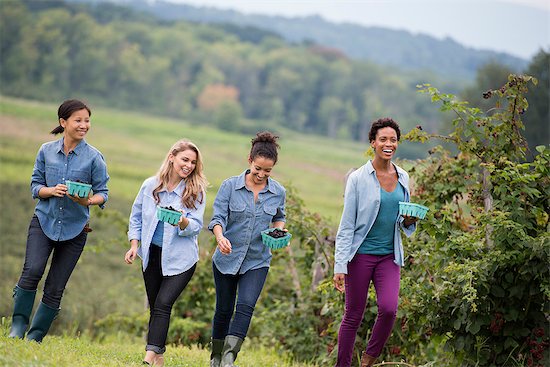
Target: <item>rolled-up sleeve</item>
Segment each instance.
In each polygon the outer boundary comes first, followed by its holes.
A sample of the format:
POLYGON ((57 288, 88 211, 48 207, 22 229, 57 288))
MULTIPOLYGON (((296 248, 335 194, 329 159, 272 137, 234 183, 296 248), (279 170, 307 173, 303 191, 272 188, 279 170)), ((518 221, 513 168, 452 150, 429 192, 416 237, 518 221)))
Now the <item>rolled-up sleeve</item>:
POLYGON ((286 222, 286 211, 285 207, 286 203, 286 190, 282 190, 281 198, 281 202, 277 209, 277 213, 275 215, 272 220, 272 222, 286 222))
POLYGON ((336 238, 335 247, 335 258, 334 273, 342 273, 347 274, 347 267, 350 248, 352 244, 355 228, 357 212, 357 201, 356 180, 355 176, 351 176, 347 181, 344 199, 344 206, 342 215, 336 238))
POLYGON ((196 208, 189 211, 185 213, 185 217, 190 221, 184 230, 178 229, 178 235, 182 237, 187 236, 191 236, 198 235, 202 228, 204 220, 203 220, 206 202, 206 197, 204 193, 202 195, 202 201, 200 204, 198 200, 195 203, 196 208))
POLYGON ((41 147, 38 152, 36 158, 31 179, 31 192, 33 199, 40 199, 39 194, 40 189, 46 186, 45 169, 45 159, 44 154, 43 147, 41 147))
POLYGON ((135 240, 141 241, 142 227, 142 215, 143 203, 145 184, 143 184, 132 206, 131 213, 129 219, 128 240, 137 239, 135 240))
POLYGON ((103 157, 101 154, 98 154, 94 160, 92 167, 92 189, 94 194, 99 194, 104 197, 104 201, 99 207, 103 209, 105 204, 108 199, 108 191, 107 184, 109 180, 109 176, 107 172, 107 166, 103 157))
POLYGON ((224 233, 226 231, 227 221, 229 209, 229 202, 231 189, 232 189, 229 181, 225 180, 221 185, 214 201, 213 208, 213 215, 208 227, 209 230, 212 231, 215 225, 220 225, 224 233))

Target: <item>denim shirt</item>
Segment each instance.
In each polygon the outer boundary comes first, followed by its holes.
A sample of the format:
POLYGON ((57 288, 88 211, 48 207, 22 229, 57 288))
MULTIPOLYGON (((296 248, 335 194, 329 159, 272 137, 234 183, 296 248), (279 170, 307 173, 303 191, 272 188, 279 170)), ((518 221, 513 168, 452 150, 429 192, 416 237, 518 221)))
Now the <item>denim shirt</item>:
MULTIPOLYGON (((369 232, 378 214, 380 207, 380 185, 371 161, 370 161, 349 175, 346 187, 344 201, 344 207, 336 238, 334 273, 342 273, 347 274, 347 265, 353 258, 369 232)), ((399 266, 404 266, 404 254, 400 232, 400 227, 408 237, 416 230, 416 223, 405 228, 402 216, 398 216, 394 228, 394 262, 399 266)), ((409 181, 409 176, 404 170, 394 164, 398 175, 398 181, 405 190, 405 201, 410 202, 409 181)))
POLYGON ((42 187, 53 187, 59 184, 65 184, 65 180, 78 181, 91 183, 93 194, 102 194, 105 203, 108 198, 108 192, 107 183, 109 179, 106 164, 102 155, 98 150, 82 140, 67 156, 64 152, 63 142, 65 138, 43 144, 39 150, 36 158, 31 179, 31 191, 33 199, 39 199, 35 209, 35 214, 45 235, 53 241, 63 241, 71 239, 81 233, 89 219, 89 208, 73 202, 68 196, 58 197, 41 198, 37 195, 42 187))
MULTIPOLYGON (((164 226, 161 264, 163 276, 171 276, 183 273, 192 267, 199 260, 198 247, 198 237, 203 225, 203 219, 206 198, 204 192, 201 197, 203 202, 195 201, 195 209, 183 207, 182 196, 186 185, 183 179, 172 192, 162 189, 159 193, 159 206, 164 207, 172 206, 175 210, 182 210, 189 223, 184 230, 165 222, 161 222, 164 226)), ((133 204, 129 220, 128 240, 137 239, 140 243, 138 255, 142 260, 143 272, 147 268, 152 237, 159 222, 156 214, 157 204, 153 196, 153 190, 158 186, 158 180, 155 176, 149 178, 144 181, 133 204)))
POLYGON ((261 242, 261 231, 269 228, 271 223, 285 220, 285 211, 286 191, 283 186, 273 179, 268 177, 266 186, 261 190, 255 203, 254 200, 254 193, 245 186, 245 175, 251 171, 247 170, 241 174, 227 179, 221 184, 213 205, 213 216, 208 227, 211 231, 216 224, 221 226, 225 237, 231 242, 232 252, 226 255, 221 253, 217 247, 214 253, 213 261, 219 271, 225 274, 243 274, 250 270, 269 266, 272 257, 270 249, 261 242))

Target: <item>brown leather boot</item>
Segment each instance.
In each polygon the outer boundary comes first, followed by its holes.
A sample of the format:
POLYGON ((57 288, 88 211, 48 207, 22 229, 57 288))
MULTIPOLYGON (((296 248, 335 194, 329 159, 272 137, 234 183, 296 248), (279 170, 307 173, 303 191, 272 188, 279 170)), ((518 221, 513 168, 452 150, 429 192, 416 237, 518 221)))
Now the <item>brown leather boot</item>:
POLYGON ((365 352, 362 353, 361 363, 361 367, 369 367, 373 366, 376 361, 376 358, 369 355, 365 352))

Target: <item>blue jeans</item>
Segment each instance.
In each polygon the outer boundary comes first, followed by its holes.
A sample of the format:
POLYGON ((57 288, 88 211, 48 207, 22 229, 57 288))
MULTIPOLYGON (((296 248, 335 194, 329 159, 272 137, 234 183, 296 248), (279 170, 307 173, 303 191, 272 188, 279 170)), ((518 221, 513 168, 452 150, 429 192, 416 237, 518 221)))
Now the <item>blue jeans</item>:
POLYGON ((161 263, 162 251, 161 247, 155 245, 151 245, 148 265, 143 274, 150 311, 149 328, 148 333, 146 350, 151 350, 158 354, 164 353, 166 349, 165 345, 167 337, 171 312, 173 305, 191 279, 196 268, 196 263, 188 270, 180 274, 169 276, 163 276, 161 263))
POLYGON ((87 232, 83 231, 73 239, 62 241, 56 241, 52 240, 45 235, 40 225, 38 218, 35 214, 31 220, 29 227, 26 248, 25 260, 22 273, 18 283, 19 287, 26 290, 36 290, 39 283, 44 273, 49 258, 53 251, 51 265, 44 286, 44 291, 42 302, 51 308, 58 309, 60 305, 62 296, 68 281, 73 271, 84 248, 87 237, 87 232))
POLYGON ((216 292, 216 307, 213 320, 212 333, 212 339, 223 339, 228 335, 233 335, 243 339, 246 337, 256 303, 265 283, 269 268, 265 267, 247 271, 246 273, 233 275, 229 274, 224 274, 219 271, 214 263, 212 263, 216 292), (235 301, 237 301, 236 310, 235 307, 235 301))

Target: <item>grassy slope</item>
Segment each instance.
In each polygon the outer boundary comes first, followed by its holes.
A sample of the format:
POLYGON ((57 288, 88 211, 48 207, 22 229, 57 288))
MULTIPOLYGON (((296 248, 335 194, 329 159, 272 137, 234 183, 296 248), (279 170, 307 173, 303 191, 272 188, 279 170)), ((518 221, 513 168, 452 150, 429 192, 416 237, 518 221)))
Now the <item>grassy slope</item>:
MULTIPOLYGON (((141 362, 144 354, 142 342, 124 336, 112 337, 101 342, 93 341, 86 337, 78 337, 48 336, 41 344, 20 340, 14 340, 6 337, 8 331, 4 322, 0 336, 0 366, 35 367, 88 367, 93 366, 116 367, 144 366, 141 362)), ((289 362, 288 358, 279 354, 275 351, 262 348, 253 348, 244 344, 243 352, 239 354, 238 361, 240 367, 256 367, 260 366, 279 367, 305 367, 313 365, 289 362)), ((169 346, 165 355, 165 365, 172 367, 208 367, 209 351, 197 347, 169 346)))
MULTIPOLYGON (((204 158, 206 174, 212 186, 208 193, 208 210, 210 208, 219 184, 227 177, 238 174, 247 168, 247 156, 250 146, 250 137, 221 131, 207 126, 194 125, 189 122, 143 115, 131 112, 117 111, 98 108, 92 111, 92 128, 87 138, 88 142, 97 147, 104 155, 109 167, 111 196, 131 203, 143 179, 155 173, 169 148, 177 139, 185 137, 195 142, 200 148, 204 158)), ((348 169, 363 164, 366 146, 348 141, 337 141, 286 132, 282 134, 279 162, 272 176, 283 183, 294 185, 310 210, 322 213, 336 224, 339 218, 342 204, 343 179, 348 169)), ((55 138, 47 133, 56 125, 56 105, 0 97, 0 144, 1 180, 28 184, 36 152, 42 143, 55 138)))
MULTIPOLYGON (((122 230, 105 219, 97 218, 97 211, 93 215, 94 234, 65 292, 63 313, 53 326, 52 335, 64 333, 67 337, 53 337, 41 346, 37 346, 5 339, 5 333, 0 334, 0 347, 10 352, 0 355, 0 365, 19 366, 88 366, 92 365, 119 366, 139 365, 143 347, 143 340, 93 343, 85 339, 71 339, 81 330, 95 327, 90 323, 112 312, 133 313, 143 310, 143 286, 138 266, 129 267, 123 264, 122 257, 126 249, 118 239, 122 230), (98 233, 109 239, 107 243, 98 243, 98 233), (86 325, 78 324, 74 320, 92 320, 86 325)), ((103 152, 109 166, 111 195, 108 207, 120 211, 126 219, 131 203, 143 179, 155 173, 167 150, 176 139, 186 136, 198 144, 204 156, 206 173, 213 187, 208 192, 206 220, 210 217, 211 205, 218 187, 223 179, 241 172, 247 167, 246 157, 249 150, 250 137, 223 132, 204 126, 193 126, 186 122, 98 108, 93 110, 91 131, 87 140, 103 152)), ((0 246, 0 273, 4 282, 0 286, 0 315, 8 316, 12 306, 11 289, 19 276, 24 256, 24 242, 29 219, 34 206, 29 191, 29 180, 37 150, 43 142, 55 139, 49 132, 56 124, 56 105, 0 97, 0 206, 3 210, 0 216, 0 226, 3 234, 0 246)), ((296 187, 310 210, 322 212, 336 224, 341 211, 342 181, 348 168, 362 164, 364 146, 347 142, 335 142, 317 138, 284 133, 281 140, 282 149, 274 177, 284 183, 290 183, 296 187)), ((196 348, 171 348, 167 358, 172 366, 206 366, 208 353, 196 348)), ((277 353, 247 348, 248 352, 239 358, 240 366, 299 366, 283 363, 277 353)), ((206 232, 201 235, 201 247, 209 248, 206 240, 211 238, 206 232)))

